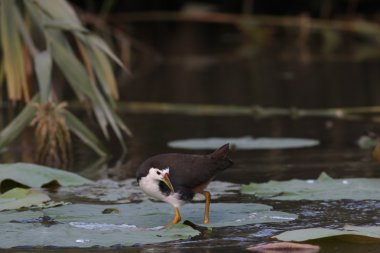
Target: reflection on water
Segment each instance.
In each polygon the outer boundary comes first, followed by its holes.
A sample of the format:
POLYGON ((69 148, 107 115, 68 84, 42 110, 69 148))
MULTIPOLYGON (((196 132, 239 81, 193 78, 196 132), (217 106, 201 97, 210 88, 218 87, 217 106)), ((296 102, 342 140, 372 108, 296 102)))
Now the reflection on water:
MULTIPOLYGON (((136 36, 143 41, 150 42, 160 57, 142 56, 135 63, 135 77, 121 86, 122 99, 129 101, 251 105, 256 104, 264 106, 318 108, 380 105, 380 61, 376 59, 357 61, 349 58, 343 59, 314 58, 307 62, 299 60, 299 53, 288 37, 287 44, 274 40, 258 52, 253 41, 245 41, 243 36, 231 27, 223 29, 218 25, 206 26, 185 24, 181 27, 164 24, 152 26, 147 24, 136 26, 136 36), (201 41, 196 38, 208 38, 201 41)), ((302 149, 258 151, 235 151, 230 154, 236 165, 222 174, 216 179, 238 183, 259 182, 297 178, 316 178, 323 170, 334 178, 345 177, 380 177, 379 165, 373 160, 370 150, 360 150, 355 141, 367 130, 378 131, 379 126, 370 121, 349 121, 314 118, 291 119, 287 117, 277 117, 261 119, 231 116, 210 117, 175 115, 148 114, 142 115, 129 113, 122 116, 135 135, 129 142, 129 154, 119 161, 120 148, 111 141, 107 144, 113 157, 105 161, 100 161, 78 141, 74 146, 76 156, 74 170, 92 178, 103 178, 122 179, 133 177, 138 164, 147 157, 158 153, 184 151, 169 148, 166 143, 176 139, 218 137, 292 137, 318 139, 321 146, 302 149)), ((211 237, 150 246, 107 249, 85 249, 86 252, 222 252, 242 251, 248 246, 265 242, 273 235, 286 230, 320 226, 336 228, 345 224, 360 225, 379 225, 380 201, 285 202, 256 199, 251 196, 240 196, 236 201, 261 203, 273 206, 275 210, 300 214, 300 219, 281 224, 261 224, 230 228, 215 228, 211 237)), ((14 162, 18 161, 33 162, 31 142, 32 132, 23 134, 21 144, 13 146, 10 151, 0 155, 3 162, 14 162)), ((321 253, 333 248, 338 253, 377 252, 378 246, 334 242, 323 242, 321 253)), ((80 249, 70 249, 65 252, 85 252, 80 249)), ((44 251, 58 252, 57 248, 44 251)), ((12 250, 8 252, 22 252, 19 250, 12 250)), ((201 149, 198 153, 208 153, 201 149)))

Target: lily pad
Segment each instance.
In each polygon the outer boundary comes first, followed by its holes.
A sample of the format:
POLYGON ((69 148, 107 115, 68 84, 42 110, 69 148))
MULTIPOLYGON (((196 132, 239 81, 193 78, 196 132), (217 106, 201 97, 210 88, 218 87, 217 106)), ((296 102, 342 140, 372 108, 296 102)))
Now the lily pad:
POLYGON ((15 188, 13 189, 8 191, 3 194, 0 195, 0 211, 6 210, 17 209, 23 207, 29 207, 33 205, 37 205, 45 202, 50 200, 49 196, 41 192, 31 189, 15 188))
MULTIPOLYGON (((0 248, 6 248, 20 246, 38 246, 81 247, 122 245, 127 246, 139 244, 146 244, 187 239, 200 233, 187 225, 179 224, 167 229, 162 229, 162 226, 169 222, 174 214, 173 210, 168 204, 145 201, 138 204, 110 205, 76 204, 47 209, 43 212, 5 212, 0 218, 0 248), (47 216, 56 221, 58 224, 47 227, 37 223, 10 223, 9 220, 35 218, 41 216, 47 216), (101 214, 106 207, 120 210, 120 214, 115 213, 101 214)), ((253 223, 274 222, 282 222, 296 219, 296 215, 280 212, 271 211, 271 206, 252 204, 217 203, 211 205, 210 220, 209 226, 215 227, 226 226, 236 226, 253 223)), ((203 216, 204 204, 197 203, 184 206, 181 210, 182 218, 190 220, 197 223, 201 223, 203 216)))
MULTIPOLYGON (((135 179, 129 179, 122 181, 118 182, 108 179, 105 179, 94 182, 92 185, 75 186, 61 187, 59 190, 60 193, 69 193, 81 197, 103 201, 110 201, 118 203, 128 203, 133 201, 144 200, 150 199, 145 193, 143 193, 140 188, 139 188, 135 179)), ((232 183, 219 181, 212 181, 207 188, 212 194, 212 199, 214 200, 226 195, 230 196, 236 194, 240 189, 240 185, 232 183)), ((204 197, 201 195, 196 195, 195 200, 203 201, 204 197)))
POLYGON ((306 229, 302 229, 290 231, 285 232, 273 237, 282 241, 292 241, 301 242, 305 241, 330 238, 348 240, 354 242, 359 242, 364 243, 369 242, 373 242, 380 243, 380 226, 352 226, 348 225, 343 227, 343 229, 312 228, 306 229))
POLYGON ((244 136, 246 137, 230 138, 211 138, 189 139, 176 140, 168 142, 168 146, 172 148, 187 149, 209 149, 213 150, 218 148, 226 143, 230 143, 232 145, 237 149, 245 150, 249 150, 253 149, 257 150, 280 149, 303 148, 307 147, 311 147, 319 145, 319 140, 300 138, 275 138, 267 137, 253 138, 250 136, 244 136))
POLYGON ((270 181, 266 183, 251 183, 247 185, 243 185, 240 191, 244 194, 253 194, 259 197, 270 197, 277 200, 337 200, 341 199, 362 200, 380 200, 380 179, 372 178, 361 178, 339 179, 334 179, 328 176, 326 173, 322 173, 317 180, 301 180, 295 179, 288 181, 270 181))
POLYGON ((33 164, 23 163, 13 163, 11 164, 0 164, 0 183, 1 189, 6 188, 3 183, 10 180, 22 185, 29 187, 38 188, 53 182, 57 182, 60 186, 78 185, 89 184, 93 182, 76 174, 61 170, 33 164))

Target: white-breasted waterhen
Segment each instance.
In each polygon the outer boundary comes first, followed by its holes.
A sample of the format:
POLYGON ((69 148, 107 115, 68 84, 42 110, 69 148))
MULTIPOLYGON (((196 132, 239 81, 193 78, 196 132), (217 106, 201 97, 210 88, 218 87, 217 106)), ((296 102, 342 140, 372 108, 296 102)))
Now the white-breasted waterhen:
POLYGON ((144 161, 138 169, 136 174, 138 184, 145 193, 159 200, 164 201, 172 205, 175 210, 175 215, 173 219, 168 225, 178 223, 181 219, 179 208, 183 205, 192 200, 195 194, 199 193, 205 196, 205 209, 203 223, 209 223, 209 209, 211 201, 211 196, 209 192, 205 190, 208 185, 218 173, 230 167, 233 163, 227 156, 229 151, 229 144, 225 144, 211 154, 205 155, 182 154, 176 153, 162 154, 154 156, 144 161))

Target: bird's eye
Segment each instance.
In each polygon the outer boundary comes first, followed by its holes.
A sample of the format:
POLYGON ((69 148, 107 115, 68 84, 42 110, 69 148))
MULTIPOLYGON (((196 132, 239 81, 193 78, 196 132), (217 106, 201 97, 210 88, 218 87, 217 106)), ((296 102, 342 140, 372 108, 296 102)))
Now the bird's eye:
POLYGON ((161 172, 160 171, 156 171, 157 175, 161 175, 161 172))

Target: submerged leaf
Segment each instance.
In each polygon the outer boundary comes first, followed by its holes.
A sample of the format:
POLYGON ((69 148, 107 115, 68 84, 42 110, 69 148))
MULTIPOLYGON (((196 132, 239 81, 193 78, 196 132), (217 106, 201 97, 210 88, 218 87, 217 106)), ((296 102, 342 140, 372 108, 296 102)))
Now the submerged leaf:
POLYGON ((275 236, 273 237, 279 240, 286 241, 295 241, 299 242, 320 239, 325 239, 330 238, 348 240, 348 241, 365 243, 368 242, 380 242, 380 226, 370 226, 366 227, 356 226, 346 226, 340 230, 336 229, 318 228, 300 229, 298 230, 288 231, 275 236))
POLYGON ((277 200, 300 200, 304 199, 311 200, 335 200, 342 199, 365 200, 369 199, 380 200, 380 179, 372 178, 333 179, 325 173, 322 173, 317 180, 301 180, 295 179, 288 181, 270 181, 266 183, 251 183, 247 185, 243 185, 240 191, 244 194, 253 194, 259 197, 270 197, 277 200))
POLYGON ((244 137, 236 138, 213 138, 191 139, 187 139, 171 141, 168 144, 168 146, 173 148, 190 149, 211 149, 213 150, 225 144, 225 143, 229 143, 237 149, 247 150, 252 149, 282 149, 299 148, 310 147, 320 145, 318 140, 298 138, 269 138, 265 137, 257 138, 253 138, 249 136, 244 137))
POLYGON ((28 207, 33 205, 37 205, 50 200, 50 197, 47 195, 38 191, 31 189, 15 188, 13 189, 8 191, 3 194, 0 195, 0 211, 6 210, 17 209, 21 208, 22 207, 28 207))
POLYGON ((0 186, 6 180, 12 180, 19 183, 29 187, 33 187, 37 188, 47 184, 53 181, 57 181, 61 186, 80 185, 92 183, 93 182, 89 180, 73 173, 38 165, 25 163, 14 163, 10 164, 0 164, 0 186))

